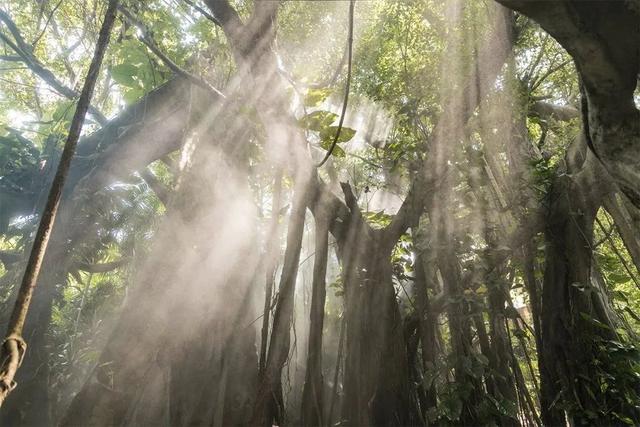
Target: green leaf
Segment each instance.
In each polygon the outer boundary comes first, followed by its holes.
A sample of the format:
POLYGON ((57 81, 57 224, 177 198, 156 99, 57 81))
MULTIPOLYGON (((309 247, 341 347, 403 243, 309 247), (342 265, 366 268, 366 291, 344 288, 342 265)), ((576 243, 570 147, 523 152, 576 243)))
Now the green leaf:
POLYGON ((487 288, 485 284, 481 285, 476 289, 476 293, 480 295, 483 295, 487 293, 487 288))
POLYGON ((124 93, 123 97, 126 103, 130 105, 134 103, 144 95, 144 90, 143 90, 139 88, 133 88, 128 90, 124 93))
POLYGON ((624 274, 617 273, 613 273, 608 276, 609 280, 617 284, 627 283, 630 279, 628 275, 624 274))
POLYGON ((298 121, 301 127, 311 130, 320 132, 331 125, 339 115, 332 113, 328 111, 315 111, 308 114, 303 117, 298 121))
POLYGON ((138 69, 135 65, 124 63, 111 67, 110 74, 114 81, 121 85, 132 88, 137 87, 138 83, 134 77, 137 76, 138 69))
MULTIPOLYGON (((346 154, 343 149, 336 144, 334 148, 333 147, 332 155, 342 158, 346 156, 346 154)), ((328 151, 331 147, 332 141, 324 140, 320 141, 320 146, 324 148, 324 149, 328 151)))
POLYGON ((322 88, 320 89, 310 89, 307 93, 305 97, 303 102, 306 107, 314 107, 318 105, 324 101, 332 91, 328 88, 322 88))
MULTIPOLYGON (((328 139, 331 143, 335 138, 336 134, 338 130, 338 126, 328 126, 320 131, 320 138, 323 140, 328 139)), ((341 143, 350 141, 354 136, 356 132, 354 129, 348 128, 343 126, 337 141, 337 143, 341 143)))
POLYGON ((71 101, 64 101, 60 103, 54 111, 52 115, 52 119, 56 122, 60 121, 63 122, 70 122, 75 112, 75 102, 71 101))

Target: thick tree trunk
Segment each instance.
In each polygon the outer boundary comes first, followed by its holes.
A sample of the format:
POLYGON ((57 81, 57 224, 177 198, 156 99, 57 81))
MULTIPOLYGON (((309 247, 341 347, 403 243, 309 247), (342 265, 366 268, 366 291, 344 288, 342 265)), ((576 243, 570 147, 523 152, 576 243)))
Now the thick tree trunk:
POLYGON ((618 232, 630 256, 632 261, 636 268, 638 273, 640 273, 640 239, 631 220, 627 218, 621 205, 615 194, 610 194, 604 200, 604 207, 611 216, 618 232))
POLYGON ((56 284, 66 283, 66 272, 53 267, 46 260, 43 268, 43 276, 39 281, 40 288, 33 300, 31 309, 34 314, 29 317, 25 326, 25 337, 30 341, 21 370, 15 379, 20 386, 12 394, 3 407, 0 413, 0 424, 10 426, 36 426, 52 424, 52 406, 50 396, 49 376, 50 350, 47 346, 49 325, 56 291, 56 284))
MULTIPOLYGON (((54 409, 50 408, 48 371, 50 351, 47 347, 49 343, 46 333, 50 324, 52 307, 62 288, 73 253, 72 248, 79 246, 95 236, 86 234, 87 226, 96 219, 92 216, 79 218, 77 214, 90 210, 84 198, 75 196, 98 190, 117 178, 133 172, 137 167, 146 165, 161 156, 179 148, 185 121, 180 119, 184 114, 175 114, 176 109, 182 112, 186 103, 184 93, 188 93, 188 87, 180 80, 173 80, 145 96, 142 100, 126 109, 99 130, 83 138, 78 145, 77 154, 72 163, 61 203, 60 210, 43 264, 42 276, 39 280, 25 328, 25 335, 30 341, 17 381, 24 385, 15 390, 0 414, 0 425, 48 425, 52 422, 49 417, 54 409), (158 127, 156 123, 169 114, 173 114, 172 118, 164 121, 165 127, 158 127), (135 131, 122 133, 121 128, 135 128, 135 131), (147 141, 154 141, 154 149, 149 149, 147 141), (39 410, 27 410, 35 404, 39 410), (145 134, 149 139, 139 138, 140 134, 145 134), (85 160, 92 155, 90 164, 85 160)), ((44 182, 49 183, 53 177, 45 177, 44 182)), ((39 212, 43 207, 33 207, 39 212)))
MULTIPOLYGON (((180 376, 189 376, 187 364, 180 364, 181 357, 208 360, 212 350, 220 361, 223 347, 225 360, 233 360, 244 345, 243 339, 234 350, 225 348, 238 325, 250 323, 252 301, 248 296, 254 276, 257 255, 252 236, 254 225, 251 217, 254 207, 246 183, 241 150, 236 148, 246 140, 239 123, 234 123, 218 134, 219 146, 213 146, 206 141, 195 138, 191 164, 181 177, 176 195, 158 232, 148 261, 138 272, 135 285, 129 293, 121 316, 100 358, 97 366, 67 411, 63 425, 117 425, 132 420, 154 420, 161 416, 134 411, 136 406, 149 391, 149 385, 160 372, 167 373, 171 365, 171 383, 176 385, 180 376), (203 347, 201 332, 222 319, 227 319, 226 327, 216 334, 210 347, 203 347), (222 183, 216 175, 217 170, 225 170, 225 179, 222 183), (245 212, 246 216, 238 216, 236 212, 245 212)), ((201 387, 187 387, 172 390, 186 395, 183 400, 194 403, 203 398, 201 387)), ((228 368, 228 385, 241 380, 230 375, 234 371, 228 368)), ((167 393, 152 396, 157 400, 167 400, 167 393)), ((188 412, 181 422, 189 422, 188 412)), ((251 373, 251 365, 242 368, 251 373)))
POLYGON ((338 241, 345 292, 346 339, 346 354, 344 379, 343 424, 355 426, 367 425, 378 426, 418 424, 419 418, 415 393, 409 382, 410 375, 403 330, 403 324, 394 290, 390 257, 394 242, 389 242, 383 230, 372 230, 363 219, 354 196, 348 184, 342 184, 346 202, 351 212, 346 234, 338 241))
POLYGON ((390 254, 386 248, 386 244, 378 240, 379 235, 366 237, 365 232, 345 247, 344 274, 347 335, 345 374, 345 399, 343 407, 343 422, 347 425, 359 426, 364 425, 379 426, 398 425, 410 425, 418 422, 414 393, 409 383, 409 370, 403 331, 403 324, 393 287, 390 254))
POLYGON ((279 219, 281 206, 282 186, 282 173, 280 169, 276 174, 274 185, 271 214, 271 222, 266 245, 265 257, 266 261, 265 288, 265 298, 263 312, 263 317, 261 335, 259 362, 259 369, 261 377, 266 366, 267 353, 269 337, 270 317, 272 305, 273 291, 275 283, 278 260, 278 256, 280 252, 279 244, 280 240, 279 228, 279 219))

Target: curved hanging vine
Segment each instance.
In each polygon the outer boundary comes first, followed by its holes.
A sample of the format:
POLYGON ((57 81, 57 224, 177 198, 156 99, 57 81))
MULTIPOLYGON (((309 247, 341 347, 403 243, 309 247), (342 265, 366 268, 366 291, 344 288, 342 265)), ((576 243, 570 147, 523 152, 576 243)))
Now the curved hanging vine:
POLYGON ((352 66, 353 40, 354 18, 355 0, 350 0, 349 13, 348 43, 347 74, 347 78, 345 88, 345 93, 343 101, 342 109, 338 126, 336 133, 332 142, 324 157, 320 162, 316 164, 316 168, 323 166, 332 154, 338 142, 342 129, 347 108, 350 89, 352 66))

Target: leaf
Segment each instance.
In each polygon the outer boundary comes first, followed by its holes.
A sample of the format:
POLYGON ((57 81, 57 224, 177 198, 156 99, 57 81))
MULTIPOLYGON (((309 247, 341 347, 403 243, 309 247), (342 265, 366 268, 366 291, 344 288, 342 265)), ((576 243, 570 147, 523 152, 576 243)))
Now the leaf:
POLYGON ((305 97, 303 102, 306 107, 314 107, 318 105, 324 101, 332 91, 328 88, 322 88, 320 89, 310 89, 307 93, 305 97))
POLYGON ((628 307, 624 307, 626 308, 624 310, 635 320, 639 322, 640 322, 640 317, 632 310, 628 307))
POLYGON ((487 289, 486 285, 483 284, 476 289, 476 293, 480 295, 483 295, 487 293, 487 289))
POLYGON ((585 320, 587 321, 593 325, 602 329, 608 330, 612 329, 607 325, 594 318, 590 315, 589 314, 584 312, 580 312, 580 316, 585 320))
MULTIPOLYGON (((342 148, 341 148, 336 144, 334 148, 333 149, 332 153, 335 157, 344 158, 346 154, 342 148)), ((331 147, 332 141, 323 140, 320 142, 320 146, 324 148, 324 149, 328 151, 331 147)))
POLYGON ((328 127, 334 122, 338 115, 327 111, 315 111, 304 116, 298 121, 301 127, 311 130, 320 132, 324 129, 328 127))
POLYGON ((138 88, 133 88, 128 90, 124 93, 123 97, 126 103, 130 105, 134 103, 144 95, 144 91, 142 89, 138 88))
POLYGON ((612 412, 613 415, 621 421, 629 425, 634 425, 634 421, 630 418, 626 416, 619 414, 615 412, 612 412))
MULTIPOLYGON (((332 143, 335 138, 336 134, 338 130, 338 126, 329 126, 320 131, 320 136, 321 140, 328 140, 332 143)), ((354 136, 356 132, 355 130, 347 127, 342 126, 340 134, 337 140, 337 143, 341 143, 350 141, 354 136)))
POLYGON ((610 281, 611 281, 617 284, 620 284, 628 282, 630 280, 629 276, 625 274, 615 273, 611 273, 608 277, 610 281))
POLYGON ((59 121, 64 122, 70 122, 75 112, 75 106, 73 101, 64 101, 59 104, 55 110, 52 115, 52 119, 57 122, 59 121))
POLYGON ((127 87, 134 88, 138 86, 138 83, 134 77, 137 76, 138 69, 135 65, 124 63, 111 67, 110 72, 111 77, 119 84, 127 87))

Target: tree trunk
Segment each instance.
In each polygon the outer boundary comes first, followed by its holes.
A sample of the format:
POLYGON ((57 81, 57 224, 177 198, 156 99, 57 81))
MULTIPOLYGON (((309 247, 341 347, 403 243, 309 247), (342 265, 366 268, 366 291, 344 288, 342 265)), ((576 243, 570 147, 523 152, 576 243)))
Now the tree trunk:
POLYGON ((278 425, 282 425, 284 418, 284 414, 282 390, 282 370, 288 357, 290 349, 290 337, 293 314, 294 295, 304 228, 308 191, 306 187, 307 182, 297 182, 293 199, 291 215, 287 232, 287 244, 280 283, 277 303, 273 321, 273 325, 266 365, 260 382, 252 419, 252 424, 258 426, 270 426, 274 420, 278 425))
POLYGON ((588 111, 583 120, 588 121, 586 137, 590 140, 590 149, 598 153, 598 158, 616 182, 621 190, 636 206, 640 206, 640 112, 634 102, 634 95, 640 70, 640 8, 635 1, 614 1, 610 2, 555 0, 540 8, 538 3, 526 0, 497 0, 498 2, 535 20, 566 49, 573 58, 585 90, 584 101, 588 111))
POLYGON ((344 264, 344 274, 347 333, 345 376, 345 396, 343 419, 344 423, 355 426, 366 425, 379 426, 416 424, 418 420, 414 394, 408 382, 409 370, 403 331, 403 325, 393 286, 390 253, 379 239, 380 235, 368 237, 363 233, 348 244, 344 264))
MULTIPOLYGON (((488 300, 489 304, 488 311, 490 324, 491 344, 491 352, 492 356, 489 360, 495 364, 491 369, 498 375, 493 375, 496 386, 502 400, 506 401, 513 411, 510 415, 501 417, 500 424, 504 426, 516 426, 518 422, 515 416, 518 400, 515 384, 513 380, 514 376, 508 333, 506 323, 505 307, 507 296, 511 290, 509 284, 506 280, 504 268, 490 261, 490 273, 486 279, 488 290, 488 300)), ((490 230, 486 230, 486 241, 490 248, 497 248, 497 243, 490 230)))
MULTIPOLYGON (((214 147, 208 140, 199 140, 194 136, 192 162, 180 178, 176 194, 158 231, 149 258, 138 272, 120 317, 95 369, 68 409, 62 425, 116 425, 145 418, 145 414, 134 409, 148 391, 148 386, 160 372, 166 375, 170 368, 171 383, 176 385, 180 376, 189 376, 189 366, 179 362, 190 358, 209 360, 211 352, 217 353, 217 360, 223 359, 220 355, 239 324, 251 324, 246 318, 254 316, 250 291, 256 267, 257 249, 253 241, 253 200, 249 193, 242 159, 243 151, 239 148, 246 140, 239 123, 234 122, 222 132, 210 132, 220 144, 214 147), (227 319, 226 326, 212 337, 208 348, 202 341, 203 332, 222 319, 227 319), (219 170, 226 171, 223 184, 216 175, 219 170), (184 356, 192 351, 195 356, 184 356)), ((185 385, 179 392, 190 405, 203 398, 201 387, 185 385)), ((241 380, 230 375, 234 371, 227 368, 229 385, 241 380)), ((232 360, 238 349, 225 350, 225 355, 232 360)), ((156 395, 150 399, 167 400, 165 393, 156 395)), ((190 414, 186 413, 180 422, 188 422, 190 414)), ((251 372, 251 366, 244 366, 245 372, 251 372)), ((156 420, 152 413, 147 419, 156 420)), ((241 339, 238 348, 245 345, 241 339)))
POLYGON ((620 235, 625 246, 638 273, 640 274, 640 243, 638 235, 632 223, 627 218, 624 213, 624 211, 616 195, 614 194, 610 194, 604 200, 604 207, 611 216, 618 232, 620 235))
POLYGON ((270 317, 272 300, 277 268, 278 256, 280 253, 279 243, 280 239, 279 228, 279 219, 281 206, 282 184, 282 173, 280 169, 276 174, 274 185, 271 214, 272 216, 265 253, 266 262, 265 299, 263 311, 263 319, 261 333, 259 367, 260 375, 263 375, 266 364, 269 335, 270 317))
MULTIPOLYGON (((429 292, 429 288, 435 288, 434 284, 435 280, 434 277, 435 268, 427 269, 425 265, 425 256, 421 253, 417 253, 415 263, 415 271, 416 303, 418 311, 419 321, 419 330, 422 352, 421 350, 422 368, 424 377, 425 391, 424 407, 421 408, 425 420, 428 420, 428 414, 436 409, 437 405, 437 393, 435 385, 436 361, 437 350, 436 335, 438 313, 433 308, 430 304, 429 292), (428 281, 427 277, 432 277, 428 281), (430 282, 432 286, 428 286, 430 282)), ((434 267, 433 263, 429 263, 431 267, 434 267)))
POLYGON ((306 374, 302 400, 302 426, 325 426, 323 397, 324 389, 324 381, 322 373, 322 350, 324 315, 326 292, 326 273, 328 257, 328 223, 326 219, 321 217, 316 217, 315 246, 315 254, 312 287, 312 297, 310 315, 310 325, 306 374))
POLYGON ((541 322, 542 331, 541 386, 542 419, 545 425, 559 425, 565 423, 565 410, 574 425, 609 425, 617 423, 614 418, 599 410, 599 397, 604 400, 604 395, 591 381, 597 379, 594 369, 594 361, 598 359, 596 337, 612 338, 613 328, 609 320, 598 315, 599 296, 591 284, 591 275, 593 224, 600 205, 602 188, 596 184, 601 180, 593 173, 597 166, 590 153, 583 151, 592 162, 587 161, 576 167, 569 158, 569 174, 558 176, 552 186, 550 197, 551 204, 548 212, 546 233, 547 249, 542 301, 541 322), (601 322, 604 328, 595 327, 593 321, 601 322))
POLYGON ((414 391, 409 383, 409 371, 403 325, 392 280, 391 251, 396 241, 390 242, 383 230, 372 230, 362 217, 355 198, 349 185, 342 183, 346 203, 350 210, 349 222, 345 226, 347 234, 338 239, 345 293, 346 341, 346 354, 344 380, 343 424, 355 426, 367 425, 380 426, 415 424, 419 422, 419 415, 414 391))

